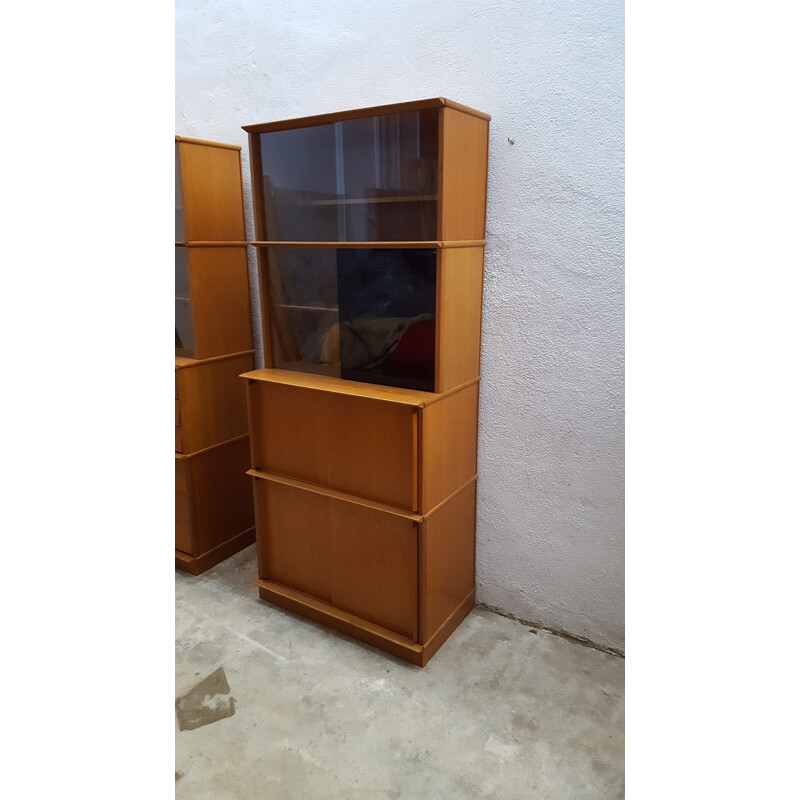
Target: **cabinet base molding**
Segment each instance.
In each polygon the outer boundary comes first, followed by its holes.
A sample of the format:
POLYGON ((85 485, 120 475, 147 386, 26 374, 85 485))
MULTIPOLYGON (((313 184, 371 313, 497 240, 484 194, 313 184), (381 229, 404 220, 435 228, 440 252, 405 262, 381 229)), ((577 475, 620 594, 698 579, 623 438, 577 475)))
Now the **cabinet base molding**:
POLYGON ((330 628, 420 667, 424 667, 474 607, 475 591, 471 590, 427 642, 420 644, 398 634, 303 593, 270 581, 258 579, 255 583, 259 591, 259 597, 263 600, 330 628))
POLYGON ((255 542, 255 526, 246 530, 206 552, 198 556, 192 556, 179 550, 175 549, 175 568, 194 575, 199 575, 255 542))

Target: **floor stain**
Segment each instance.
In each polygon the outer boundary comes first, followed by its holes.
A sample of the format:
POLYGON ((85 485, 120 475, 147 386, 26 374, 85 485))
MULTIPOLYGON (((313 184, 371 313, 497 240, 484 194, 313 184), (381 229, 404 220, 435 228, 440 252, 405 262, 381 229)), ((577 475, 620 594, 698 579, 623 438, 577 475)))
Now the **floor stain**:
MULTIPOLYGON (((235 712, 235 699, 230 696, 230 689, 223 669, 221 667, 176 700, 176 709, 180 730, 192 730, 222 719, 233 716, 235 712)), ((178 777, 176 772, 176 781, 178 777)))
POLYGON ((513 712, 511 720, 512 726, 515 730, 528 732, 534 734, 538 733, 539 727, 539 723, 533 718, 521 713, 513 712))
POLYGON ((175 774, 175 779, 176 783, 182 776, 183 778, 183 773, 179 771, 176 771, 175 774))

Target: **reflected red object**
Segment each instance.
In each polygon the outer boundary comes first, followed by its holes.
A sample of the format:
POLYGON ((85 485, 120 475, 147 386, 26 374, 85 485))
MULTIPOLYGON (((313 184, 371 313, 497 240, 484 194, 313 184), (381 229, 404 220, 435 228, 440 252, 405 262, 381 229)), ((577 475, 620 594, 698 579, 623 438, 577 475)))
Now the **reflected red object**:
POLYGON ((386 357, 384 364, 388 365, 411 364, 433 364, 435 355, 435 320, 425 320, 410 326, 401 339, 396 349, 386 357))

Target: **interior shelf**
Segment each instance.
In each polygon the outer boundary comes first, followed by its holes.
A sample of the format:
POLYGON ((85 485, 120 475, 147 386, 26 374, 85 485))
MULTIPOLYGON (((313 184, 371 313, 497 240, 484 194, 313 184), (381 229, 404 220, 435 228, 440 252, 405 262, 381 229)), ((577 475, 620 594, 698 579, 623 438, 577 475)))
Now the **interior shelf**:
POLYGON ((345 205, 368 204, 401 203, 432 201, 437 201, 437 195, 422 195, 418 196, 388 197, 360 198, 334 199, 317 200, 297 203, 298 206, 328 206, 345 205))

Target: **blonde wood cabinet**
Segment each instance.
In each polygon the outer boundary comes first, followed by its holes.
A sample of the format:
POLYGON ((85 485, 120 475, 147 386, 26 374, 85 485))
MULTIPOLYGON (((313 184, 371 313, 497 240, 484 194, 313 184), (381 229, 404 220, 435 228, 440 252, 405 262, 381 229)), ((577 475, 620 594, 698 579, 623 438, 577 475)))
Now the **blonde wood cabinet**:
POLYGON ((246 372, 252 477, 256 508, 259 596, 423 667, 474 605, 474 555, 478 401, 489 116, 449 100, 434 99, 248 126, 258 263, 265 346, 265 369, 246 372))
POLYGON ((176 276, 175 433, 176 500, 175 511, 175 566, 194 575, 202 572, 255 541, 255 532, 250 480, 245 473, 249 465, 249 441, 245 394, 238 375, 254 366, 241 169, 240 147, 176 136, 176 276))

